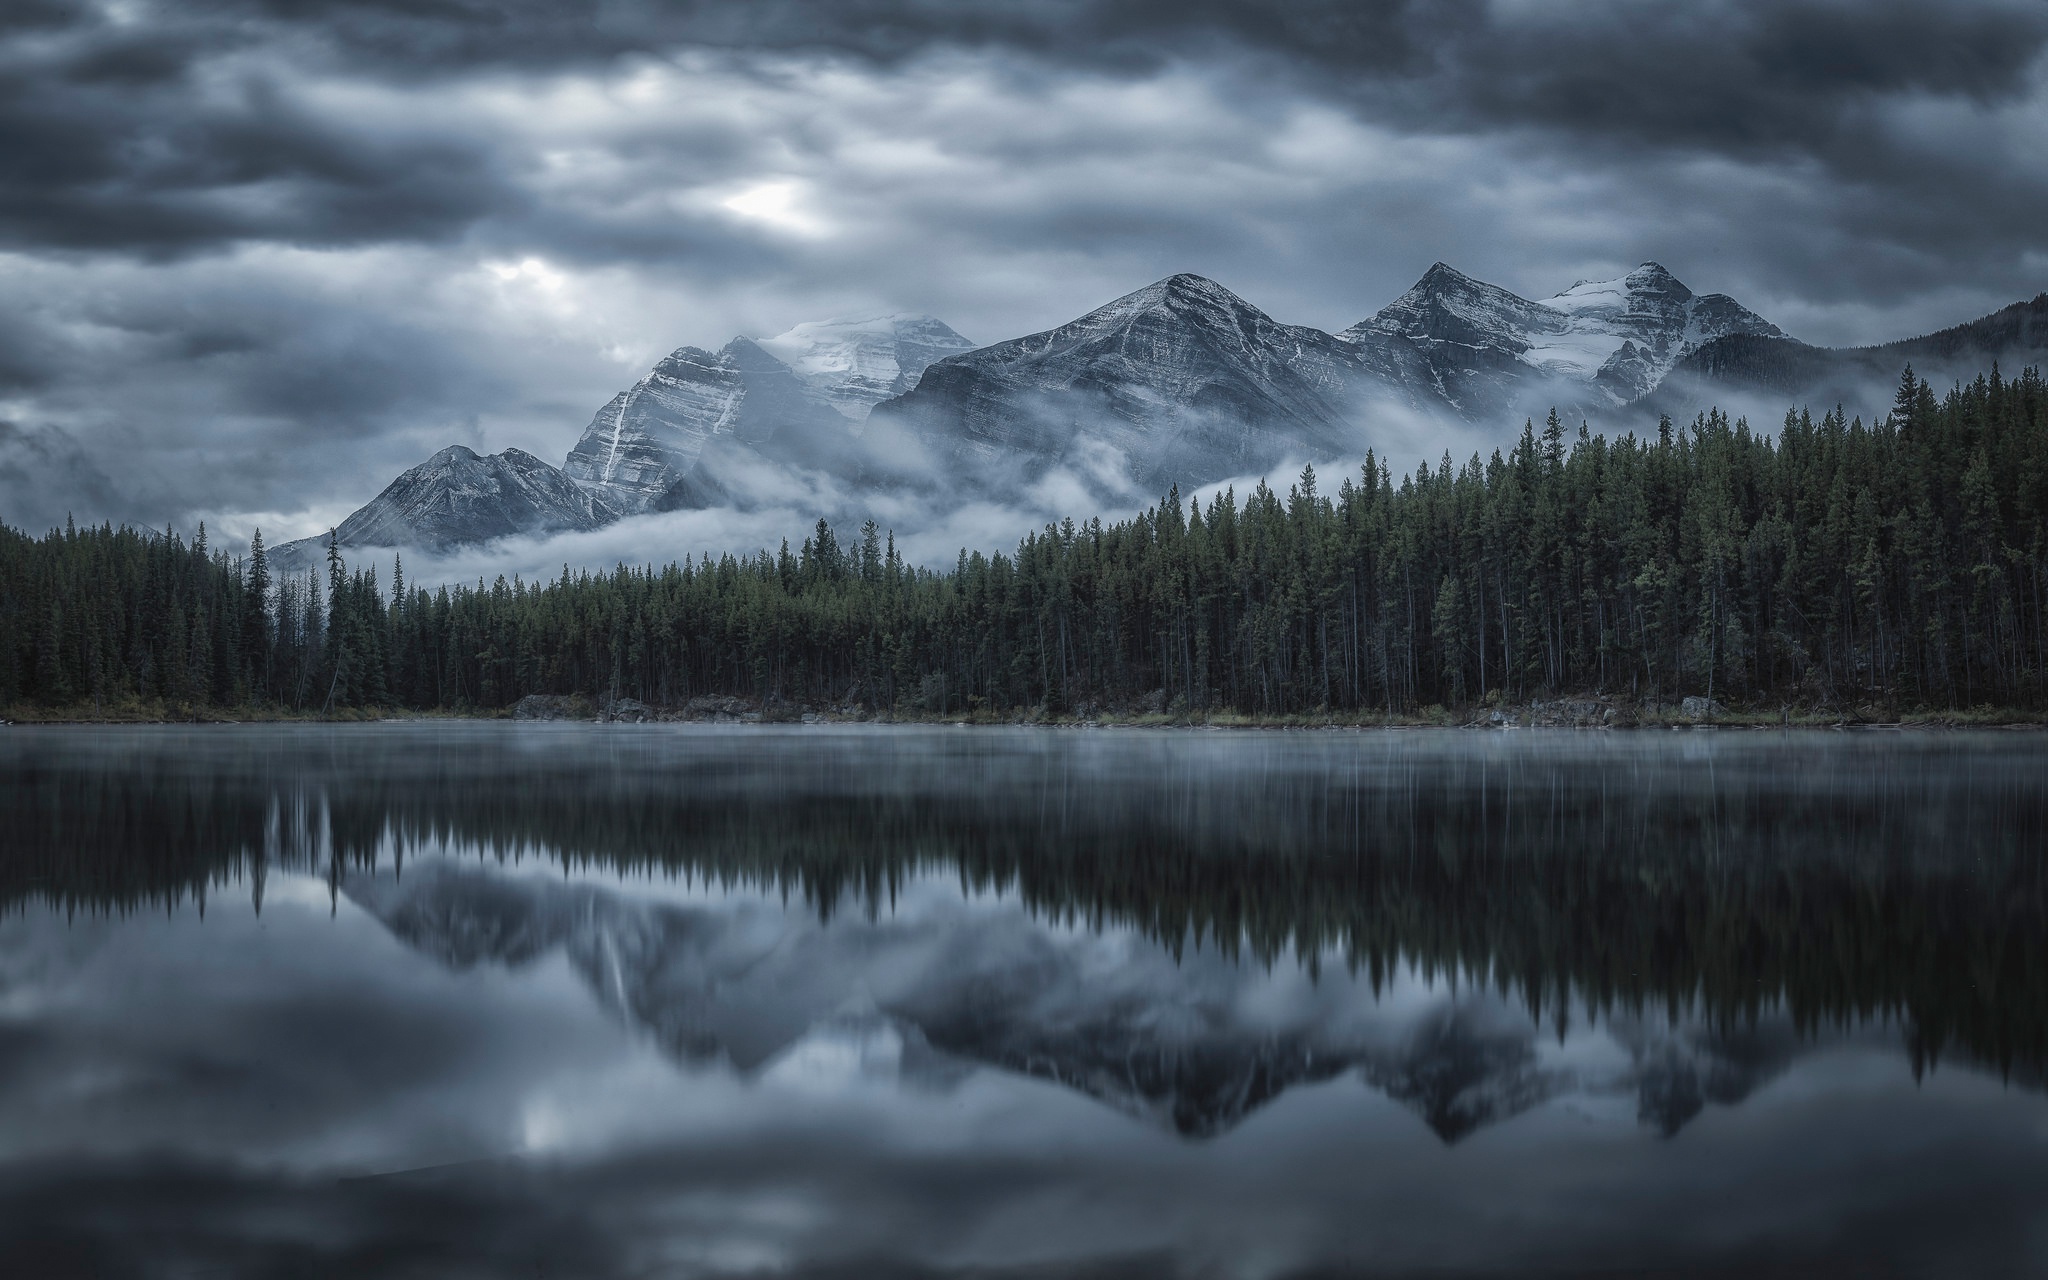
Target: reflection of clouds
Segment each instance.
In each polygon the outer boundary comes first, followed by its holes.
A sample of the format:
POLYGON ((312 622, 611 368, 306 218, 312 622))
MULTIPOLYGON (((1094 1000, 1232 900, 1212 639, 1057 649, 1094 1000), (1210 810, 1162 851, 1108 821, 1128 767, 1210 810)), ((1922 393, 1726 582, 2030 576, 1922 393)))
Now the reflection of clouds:
MULTIPOLYGON (((210 879, 205 914, 149 896, 80 897, 76 922, 25 892, 0 922, 0 1274, 421 1274, 421 1259, 482 1275, 907 1274, 1314 1275, 1368 1260, 1390 1274, 1582 1273, 2012 1275, 2040 1271, 2037 1188, 2048 1173, 2036 1080, 1969 1067, 1953 1055, 1916 1084, 1893 1024, 1860 1022, 1853 1005, 1804 1038, 1772 1010, 1722 1028, 1660 1006, 1591 1018, 1580 1000, 1537 1021, 1496 985, 1521 924, 1575 929, 1585 918, 1475 878, 1487 861, 1471 853, 1456 894, 1412 900, 1414 937, 1487 925, 1496 971, 1392 969, 1376 992, 1335 947, 1265 967, 1194 948, 1178 961, 1139 928, 1075 926, 1098 913, 1128 923, 1157 898, 1104 904, 1059 867, 1231 870, 1194 904, 1207 909, 1271 891, 1246 868, 1349 862, 1360 797, 1392 797, 1438 824, 1475 812, 1520 834, 1505 855, 1612 887, 1620 878, 1752 865, 1808 902, 1846 866, 1864 902, 1998 899, 2009 864, 2029 864, 2040 761, 2004 737, 1182 734, 451 725, 8 732, 0 777, 29 868, 190 887, 242 841, 273 856, 259 919, 244 880, 210 879), (1610 822, 1630 843, 1586 860, 1534 842, 1547 830, 1581 842, 1610 822), (1032 852, 991 859, 1002 896, 962 894, 958 877, 1008 838, 1032 852), (377 850, 380 870, 306 877, 348 843, 377 850), (100 805, 101 827, 73 804, 47 834, 33 805, 44 792, 100 805), (764 844, 730 844, 705 828, 729 818, 764 844), (1164 861, 1145 861, 1130 832, 1158 839, 1164 861)), ((1395 888, 1451 851, 1369 823, 1395 874, 1328 891, 1339 903, 1395 888)), ((1839 981, 1823 934, 1818 964, 1794 963, 1786 938, 1756 937, 1756 963, 1839 981)), ((1878 984, 1866 1008, 1898 1009, 1898 987, 1878 984)))
POLYGON ((239 904, 100 923, 98 945, 78 951, 62 918, 32 911, 0 925, 0 955, 65 998, 0 1036, 0 1269, 59 1255, 100 1276, 236 1267, 295 1274, 397 1275, 419 1258, 463 1259, 481 1274, 733 1274, 760 1264, 794 1276, 1092 1264, 1117 1274, 1272 1274, 1365 1256, 1438 1269, 1616 1265, 1690 1258, 1706 1276, 1772 1259, 2013 1258, 2043 1155, 2012 1114, 2036 1103, 1972 1072, 1941 1072, 1916 1087, 1896 1051, 1843 1042, 1822 1056, 1787 1056, 1775 1023, 1758 1052, 1662 1018, 1572 1025, 1564 1047, 1498 997, 1397 974, 1381 1000, 1332 965, 1313 983, 1289 963, 1266 970, 1195 952, 1181 966, 1134 934, 1047 926, 1005 902, 963 899, 940 878, 904 885, 897 913, 830 923, 769 896, 420 861, 402 876, 350 877, 331 921, 322 884, 281 875, 260 921, 239 904), (1361 1054, 1392 1100, 1343 1079, 1289 1089, 1213 1143, 1172 1142, 1156 1127, 1115 1122, 1065 1083, 960 1068, 961 1054, 919 1047, 916 1018, 978 1016, 985 1044, 1116 1045, 1293 1044, 1361 1054), (1797 1087, 1764 1091, 1673 1144, 1643 1140, 1631 1108, 1589 1127, 1542 1105, 1449 1150, 1415 1116, 1434 1107, 1453 1119, 1524 1105, 1532 1078, 1554 1090, 1630 1088, 1634 1062, 1690 1051, 1705 1082, 1718 1056, 1787 1073, 1797 1087), (672 997, 698 1010, 689 1026, 746 1040, 753 1073, 674 1065, 665 1029, 643 1019, 672 997), (432 963, 391 938, 380 917, 449 930, 432 963), (616 939, 624 1005, 601 999, 599 935, 616 939), (64 1091, 91 1063, 105 1065, 89 1100, 64 1091), (1930 1174, 1955 1198, 1926 1208, 1930 1174), (934 1073, 903 1083, 921 1052, 934 1073), (624 1037, 607 1006, 633 1011, 624 1037))
POLYGON ((821 923, 815 914, 752 897, 674 905, 532 876, 506 876, 437 859, 397 877, 350 876, 344 891, 409 945, 455 968, 531 965, 559 947, 595 996, 685 1062, 723 1062, 763 1079, 813 1089, 869 1077, 951 1086, 968 1062, 1046 1080, 1192 1138, 1224 1134, 1291 1089, 1352 1074, 1412 1110, 1447 1144, 1561 1096, 1637 1094, 1639 1120, 1672 1136, 1709 1104, 1735 1104, 1791 1061, 1801 1046, 1782 1016, 1728 1035, 1693 1022, 1639 1014, 1576 1028, 1551 1052, 1542 1027, 1517 1005, 1477 989, 1461 995, 1409 971, 1383 994, 1335 972, 1305 984, 1301 966, 1258 968, 1200 949, 1180 957, 1129 930, 1065 929, 1014 911, 927 894, 879 917, 821 923))

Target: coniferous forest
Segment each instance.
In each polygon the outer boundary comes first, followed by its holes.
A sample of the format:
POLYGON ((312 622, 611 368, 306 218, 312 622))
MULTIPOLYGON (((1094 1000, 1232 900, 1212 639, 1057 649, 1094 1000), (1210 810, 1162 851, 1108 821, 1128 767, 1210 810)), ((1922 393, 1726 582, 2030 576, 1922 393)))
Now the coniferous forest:
POLYGON ((2042 708, 2048 659, 2048 386, 2035 368, 2009 380, 1996 371, 1942 393, 1905 371, 1891 413, 1873 424, 1796 411, 1770 434, 1715 412, 1619 440, 1531 422, 1513 449, 1395 477, 1376 459, 1336 482, 1307 470, 1293 486, 1185 504, 1177 493, 1126 522, 1066 522, 1026 537, 1012 555, 964 553, 950 572, 906 566, 883 530, 840 533, 821 520, 798 548, 640 568, 430 590, 404 582, 402 561, 349 566, 337 552, 310 574, 272 576, 259 539, 243 555, 170 531, 68 527, 39 538, 0 528, 0 707, 99 709, 136 704, 321 714, 373 707, 491 711, 533 693, 635 698, 662 707, 705 694, 859 708, 879 714, 1070 714, 1142 700, 1179 713, 1398 715, 1501 698, 1599 692, 1645 699, 1700 695, 1740 705, 2042 708))

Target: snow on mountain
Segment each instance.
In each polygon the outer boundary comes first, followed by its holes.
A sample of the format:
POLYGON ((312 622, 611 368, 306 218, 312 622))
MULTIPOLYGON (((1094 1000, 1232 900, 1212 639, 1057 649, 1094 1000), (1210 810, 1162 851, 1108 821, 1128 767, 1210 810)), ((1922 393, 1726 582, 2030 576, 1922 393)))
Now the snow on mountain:
POLYGON ((1439 261, 1413 287, 1374 316, 1337 335, 1362 350, 1381 353, 1380 364, 1396 366, 1395 378, 1413 379, 1431 407, 1471 422, 1508 417, 1536 373, 1548 373, 1524 358, 1535 340, 1557 340, 1569 325, 1569 318, 1496 286, 1477 281, 1439 261))
MULTIPOLYGON (((582 488, 564 472, 519 449, 486 456, 460 445, 447 448, 399 476, 369 503, 352 514, 333 531, 341 547, 416 547, 437 551, 517 534, 541 534, 597 528, 617 518, 619 511, 607 495, 582 488)), ((272 563, 282 570, 293 570, 318 561, 324 554, 327 537, 318 536, 284 544, 270 552, 272 563)))
POLYGON ((1572 318, 1571 340, 1551 350, 1537 344, 1526 357, 1540 365, 1547 357, 1557 368, 1600 382, 1620 404, 1638 398, 1654 388, 1680 359, 1712 340, 1735 334, 1782 338, 1782 331, 1725 295, 1695 295, 1662 266, 1651 261, 1617 281, 1579 283, 1543 304, 1572 318), (1592 358, 1605 352, 1599 364, 1592 366, 1592 358))
POLYGON ((970 462, 1007 456, 1042 463, 1112 456, 1140 486, 1186 485, 1259 470, 1291 456, 1337 457, 1355 444, 1359 392, 1368 386, 1405 393, 1399 375, 1420 371, 1413 358, 1388 360, 1312 328, 1283 325, 1210 279, 1183 273, 1149 285, 1057 328, 944 359, 927 368, 914 390, 875 407, 874 417, 901 422, 944 454, 970 462))
POLYGON ((1294 457, 1324 462, 1397 447, 1416 419, 1454 428, 1497 425, 1502 431, 1555 405, 1574 416, 1602 417, 1643 397, 1682 357, 1726 334, 1779 335, 1776 328, 1723 295, 1696 296, 1660 266, 1648 263, 1618 280, 1581 283, 1545 302, 1532 301, 1437 263, 1403 296, 1340 335, 1279 323, 1212 281, 1190 275, 1171 276, 1055 329, 941 360, 927 370, 915 389, 875 408, 972 467, 1015 456, 1046 466, 1108 455, 1142 491, 1203 484, 1265 470, 1294 457))
POLYGON ((933 360, 972 348, 969 342, 939 320, 926 316, 888 315, 805 323, 764 342, 737 336, 716 354, 692 347, 680 348, 599 411, 568 456, 566 471, 628 513, 712 504, 721 498, 719 461, 726 454, 749 454, 772 463, 822 465, 844 460, 872 405, 906 388, 933 360))
POLYGON ((1338 335, 1354 342, 1367 333, 1399 335, 1425 345, 1498 346, 1520 353, 1529 348, 1529 335, 1563 332, 1569 317, 1496 286, 1475 280, 1440 262, 1433 264, 1415 286, 1373 316, 1338 335))
POLYGON ((1554 395, 1556 382, 1594 394, 1591 404, 1626 405, 1650 393, 1678 362, 1707 343, 1734 334, 1782 338, 1782 331, 1725 295, 1695 295, 1662 266, 1652 261, 1615 280, 1581 282, 1540 303, 1474 280, 1438 262, 1402 298, 1339 335, 1356 343, 1402 337, 1428 356, 1436 380, 1463 416, 1527 408, 1525 391, 1554 395))
POLYGON ((657 364, 651 373, 600 409, 569 454, 564 470, 575 480, 629 514, 696 504, 690 482, 707 445, 721 437, 759 448, 786 436, 793 438, 824 431, 845 432, 846 424, 791 369, 750 339, 739 336, 715 354, 693 347, 681 347, 657 364))
POLYGON ((789 366, 814 392, 850 421, 863 422, 873 405, 911 389, 926 367, 945 357, 972 350, 975 345, 935 317, 892 313, 803 323, 779 335, 758 341, 760 347, 789 366))
POLYGON ((683 346, 598 411, 566 458, 565 474, 584 494, 573 501, 535 478, 533 495, 507 481, 469 493, 470 475, 445 466, 407 473, 405 500, 380 498, 341 526, 342 545, 452 545, 516 532, 590 527, 621 515, 683 508, 747 506, 749 492, 780 490, 792 467, 828 478, 850 495, 933 482, 986 496, 1059 471, 1107 501, 1259 473, 1299 460, 1325 462, 1411 446, 1440 428, 1511 428, 1550 407, 1596 419, 1643 400, 1681 360, 1722 339, 1783 338, 1780 330, 1723 295, 1698 296, 1654 262, 1611 281, 1581 282, 1541 303, 1436 264, 1404 295, 1339 335, 1279 322, 1213 281, 1191 274, 1172 275, 1053 329, 978 349, 934 317, 891 313, 804 323, 765 341, 736 338, 717 352, 683 346))
MULTIPOLYGON (((870 406, 909 387, 931 361, 971 349, 971 342, 930 316, 892 314, 803 324, 763 343, 737 336, 718 352, 680 347, 596 413, 558 471, 516 450, 491 460, 503 474, 488 480, 460 460, 477 458, 468 450, 446 451, 400 478, 385 494, 349 517, 337 530, 342 547, 404 545, 442 550, 511 533, 593 528, 626 514, 727 503, 729 473, 754 467, 798 465, 851 474, 867 472, 857 438, 870 406)), ((306 539, 311 560, 325 547, 323 539, 306 539)))

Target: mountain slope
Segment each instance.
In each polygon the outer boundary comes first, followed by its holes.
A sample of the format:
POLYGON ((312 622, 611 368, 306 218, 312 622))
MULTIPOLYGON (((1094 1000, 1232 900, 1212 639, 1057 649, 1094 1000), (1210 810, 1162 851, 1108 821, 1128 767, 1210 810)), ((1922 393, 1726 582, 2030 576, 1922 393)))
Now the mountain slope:
POLYGON ((1889 407, 1889 395, 1907 364, 1922 378, 1940 385, 1958 379, 1971 379, 2000 362, 2009 374, 2048 355, 2048 292, 1979 319, 1915 338, 1861 348, 1821 348, 1791 339, 1736 335, 1708 342, 1679 362, 1655 393, 1641 403, 1645 411, 1686 418, 1728 396, 1747 392, 1819 410, 1839 404, 1859 406, 1859 412, 1876 414, 1889 407))
POLYGON ((1037 464, 1059 461, 1098 469, 1107 460, 1142 485, 1191 484, 1269 467, 1289 456, 1334 456, 1354 446, 1361 389, 1390 384, 1364 352, 1319 330, 1280 324, 1220 285, 1183 273, 1142 288, 1060 327, 941 360, 926 370, 913 391, 875 407, 874 419, 900 422, 946 457, 971 461, 1011 457, 1037 464))
POLYGON ((1732 334, 1783 337, 1778 328, 1725 295, 1696 295, 1662 266, 1650 261, 1617 280, 1581 282, 1543 302, 1531 301, 1437 263, 1402 297, 1338 336, 1362 345, 1402 338, 1424 354, 1433 384, 1451 407, 1467 421, 1541 411, 1546 400, 1591 413, 1632 402, 1651 391, 1674 365, 1706 343, 1732 334))
MULTIPOLYGON (((716 354, 696 347, 678 348, 598 412, 571 450, 561 471, 517 450, 483 461, 467 449, 446 450, 403 476, 337 527, 341 547, 412 546, 438 551, 516 533, 541 533, 593 528, 632 513, 733 503, 733 476, 763 467, 803 466, 853 478, 878 471, 858 439, 869 406, 908 387, 931 361, 972 347, 968 341, 935 317, 893 314, 804 324, 763 343, 737 336, 716 354), (769 352, 770 346, 793 357, 796 368, 769 352)), ((276 549, 284 565, 310 563, 324 554, 324 535, 276 549)))
POLYGON ((600 409, 567 457, 566 473, 628 514, 699 504, 690 482, 707 445, 720 436, 759 449, 773 444, 794 455, 846 432, 846 420, 817 398, 793 370, 751 340, 741 336, 715 354, 685 346, 665 357, 647 376, 600 409))
POLYGON ((2036 362, 2048 347, 2048 294, 1954 329, 1877 347, 1830 351, 1799 342, 1725 294, 1697 295, 1654 261, 1613 280, 1583 282, 1536 302, 1436 263, 1402 296, 1338 335, 1279 322, 1213 281, 1187 273, 1166 278, 1056 328, 978 349, 931 316, 884 315, 807 323, 760 342, 737 337, 717 352, 681 347, 597 413, 568 455, 564 476, 583 488, 581 500, 522 463, 524 480, 490 489, 456 467, 417 469, 341 526, 342 545, 452 546, 513 533, 591 527, 622 515, 685 508, 769 506, 807 492, 830 519, 852 519, 878 495, 943 518, 965 501, 1002 501, 1046 478, 1080 482, 1043 487, 1072 509, 1298 465, 1356 459, 1369 447, 1406 458, 1506 443, 1522 419, 1556 409, 1609 430, 1639 429, 1661 412, 1685 419, 1710 405, 1773 416, 1792 400, 1882 412, 1901 367, 1910 361, 1925 378, 1972 377, 1992 361, 2036 362))
POLYGON ((908 391, 929 364, 974 349, 974 344, 933 316, 892 314, 803 323, 757 345, 786 364, 815 394, 851 422, 862 422, 875 404, 908 391))
POLYGON ((1289 459, 1332 461, 1408 440, 1407 423, 1509 428, 1556 405, 1577 417, 1608 418, 1655 387, 1674 365, 1704 344, 1729 335, 1782 336, 1778 328, 1724 295, 1696 295, 1661 266, 1650 262, 1615 280, 1578 283, 1548 301, 1532 301, 1437 263, 1402 297, 1338 335, 1278 322, 1215 283, 1194 275, 1171 276, 1058 328, 945 359, 931 366, 913 391, 876 407, 873 420, 901 422, 945 458, 1002 474, 1004 460, 1021 459, 1034 469, 1064 464, 1091 473, 1114 467, 1145 492, 1267 470, 1289 459))
MULTIPOLYGON (((517 448, 486 457, 462 446, 450 446, 398 477, 369 503, 352 514, 333 531, 342 547, 415 547, 436 551, 517 534, 536 535, 597 528, 616 519, 619 513, 607 495, 581 488, 566 473, 517 448)), ((323 557, 327 538, 318 536, 280 545, 271 554, 272 562, 284 571, 302 567, 323 557)))

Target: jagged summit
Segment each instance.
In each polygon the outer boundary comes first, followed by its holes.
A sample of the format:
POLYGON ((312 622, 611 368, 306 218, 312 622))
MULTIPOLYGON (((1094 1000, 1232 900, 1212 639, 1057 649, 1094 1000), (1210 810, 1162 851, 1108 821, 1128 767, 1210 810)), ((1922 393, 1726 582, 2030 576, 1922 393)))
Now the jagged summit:
POLYGON ((1182 272, 1172 275, 1127 295, 1127 299, 1147 298, 1170 304, 1217 304, 1229 306, 1250 306, 1243 299, 1212 279, 1193 273, 1182 272))
POLYGON ((1937 384, 1974 378, 2003 363, 2007 373, 2039 361, 2048 347, 2048 293, 1961 325, 1911 339, 1861 348, 1818 348, 1781 335, 1732 334, 1706 343, 1680 361, 1638 407, 1648 413, 1666 413, 1682 419, 1744 393, 1779 402, 1803 402, 1818 412, 1825 406, 1857 403, 1860 395, 1871 410, 1880 411, 1890 400, 1884 391, 1875 402, 1868 399, 1870 389, 1895 387, 1901 370, 1909 363, 1923 379, 1937 384))
MULTIPOLYGON (((465 445, 448 446, 394 480, 382 493, 338 525, 333 534, 341 547, 414 547, 440 551, 517 534, 536 535, 598 528, 621 514, 606 495, 579 487, 566 473, 516 447, 495 455, 480 455, 465 445)), ((316 561, 324 553, 325 535, 284 544, 271 552, 272 561, 286 570, 316 561)))
POLYGON ((1724 295, 1697 296, 1660 263, 1645 262, 1620 278, 1579 282, 1540 303, 1468 277, 1439 262, 1415 286, 1379 313, 1345 331, 1345 338, 1360 342, 1374 335, 1405 338, 1422 348, 1447 396, 1468 418, 1476 412, 1511 413, 1530 407, 1517 399, 1531 389, 1554 401, 1576 388, 1587 397, 1581 408, 1627 404, 1647 394, 1680 360, 1707 343, 1734 333, 1781 337, 1780 330, 1724 295), (1438 350, 1443 343, 1462 350, 1438 350))
POLYGON ((1121 296, 1059 327, 946 359, 928 368, 913 391, 876 407, 876 415, 905 425, 945 457, 1019 461, 1029 468, 1087 460, 1094 471, 1105 458, 1140 487, 1195 483, 1263 469, 1289 456, 1331 456, 1353 438, 1351 394, 1369 375, 1358 350, 1317 329, 1281 324, 1228 289, 1202 276, 1182 272, 1121 296))
POLYGON ((691 505, 692 491, 686 486, 709 442, 721 436, 759 447, 786 433, 802 434, 829 429, 844 431, 844 420, 817 398, 791 368, 750 339, 738 336, 716 354, 694 347, 681 347, 662 360, 644 379, 622 392, 597 413, 567 457, 566 472, 590 490, 606 494, 617 507, 629 513, 691 505))
POLYGON ((1234 328, 1242 321, 1255 325, 1277 325, 1265 313, 1211 279, 1190 273, 1180 273, 1160 280, 1111 301, 1058 328, 983 350, 996 350, 1042 338, 1055 345, 1085 342, 1103 333, 1143 321, 1147 317, 1160 317, 1168 322, 1234 328))
POLYGON ((1339 335, 1356 342, 1369 333, 1403 336, 1423 344, 1445 342, 1466 346, 1492 346, 1518 353, 1528 347, 1527 334, 1559 331, 1568 323, 1563 316, 1502 288, 1476 280, 1440 262, 1433 265, 1412 288, 1375 315, 1339 335))
POLYGON ((342 524, 337 532, 343 547, 401 545, 438 549, 520 532, 594 527, 629 514, 728 501, 720 466, 799 465, 828 468, 845 464, 868 408, 908 388, 930 362, 972 348, 968 340, 934 317, 890 313, 802 324, 771 340, 735 337, 716 353, 697 346, 677 347, 596 413, 558 470, 516 449, 487 460, 458 445, 436 454, 342 524))
MULTIPOLYGON (((1156 280, 1053 328, 980 348, 933 316, 879 311, 799 324, 769 339, 735 338, 716 351, 681 346, 597 412, 567 457, 566 476, 583 487, 587 510, 509 493, 507 510, 487 519, 469 490, 486 460, 445 452, 406 476, 452 486, 449 494, 404 497, 405 518, 381 497, 342 526, 348 537, 477 540, 497 532, 682 507, 744 506, 820 481, 848 498, 836 520, 883 492, 934 503, 1013 497, 1020 485, 1070 481, 1104 505, 1291 467, 1414 448, 1418 431, 1508 432, 1554 407, 1567 417, 1625 430, 1671 405, 1689 412, 1729 389, 1780 388, 1831 405, 1871 377, 1892 382, 1903 360, 1940 359, 1969 376, 1994 357, 2026 362, 2048 346, 2048 330, 2023 306, 1937 336, 1853 353, 1808 348, 1724 293, 1698 294, 1655 260, 1536 301, 1435 261, 1406 292, 1338 335, 1279 321, 1215 280, 1187 271, 1156 280), (463 519, 425 515, 441 499, 463 519)), ((506 474, 538 475, 508 452, 491 464, 506 474)))
POLYGON ((1577 280, 1568 288, 1556 296, 1562 298, 1590 288, 1603 289, 1618 285, 1628 285, 1651 288, 1667 288, 1674 285, 1681 290, 1686 289, 1666 267, 1656 261, 1645 261, 1624 276, 1614 280, 1598 281, 1583 279, 1577 280))

